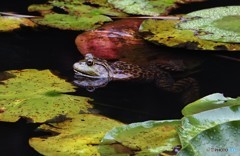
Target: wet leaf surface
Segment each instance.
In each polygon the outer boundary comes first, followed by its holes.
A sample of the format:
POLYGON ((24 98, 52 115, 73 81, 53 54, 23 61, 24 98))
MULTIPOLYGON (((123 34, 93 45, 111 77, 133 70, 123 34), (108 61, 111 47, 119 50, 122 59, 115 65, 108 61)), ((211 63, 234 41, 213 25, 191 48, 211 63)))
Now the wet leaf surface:
POLYGON ((238 105, 234 105, 232 106, 228 106, 201 112, 199 113, 183 117, 181 120, 182 120, 182 125, 180 129, 179 130, 179 136, 183 147, 187 146, 191 140, 192 139, 200 133, 208 129, 223 123, 236 120, 240 121, 240 106, 238 105))
POLYGON ((196 32, 195 35, 201 39, 214 41, 218 42, 239 43, 240 41, 240 30, 239 26, 240 12, 240 7, 238 6, 229 6, 225 7, 219 7, 201 10, 192 12, 186 15, 187 20, 182 22, 178 25, 180 29, 189 30, 196 32))
POLYGON ((107 155, 124 154, 131 154, 135 153, 135 155, 156 155, 164 152, 165 151, 171 151, 178 145, 180 145, 180 143, 176 129, 181 123, 177 120, 167 120, 163 121, 149 121, 137 123, 133 123, 125 126, 117 127, 108 132, 104 137, 101 143, 100 152, 103 155, 107 155), (122 146, 122 151, 118 149, 122 146), (117 146, 115 145, 120 144, 117 146))
POLYGON ((140 31, 146 40, 150 41, 154 43, 164 45, 170 47, 177 47, 196 50, 222 50, 235 51, 239 51, 240 49, 240 45, 238 44, 224 43, 205 40, 201 39, 196 36, 195 35, 193 31, 189 30, 181 30, 176 28, 176 25, 181 21, 175 20, 145 20, 140 27, 140 31))
POLYGON ((194 156, 192 155, 204 156, 208 155, 215 156, 225 156, 227 155, 236 156, 238 155, 240 135, 240 122, 238 119, 237 121, 233 121, 222 123, 211 128, 205 130, 200 133, 190 140, 189 144, 178 153, 177 156, 194 156))
POLYGON ((240 104, 240 98, 236 98, 236 99, 228 97, 224 97, 223 94, 217 93, 216 93, 208 96, 204 97, 189 104, 182 109, 182 114, 185 116, 192 115, 201 112, 213 109, 229 106, 238 105, 240 104))
POLYGON ((35 27, 36 25, 30 20, 25 18, 9 17, 0 16, 0 32, 5 32, 12 31, 18 29, 19 29, 24 26, 27 27, 35 27))
POLYGON ((113 128, 118 126, 122 126, 123 124, 117 121, 108 118, 103 116, 99 116, 91 114, 82 114, 80 115, 73 116, 73 118, 60 123, 51 123, 47 125, 41 125, 37 130, 42 131, 50 132, 56 136, 50 136, 36 137, 29 140, 30 145, 36 150, 40 153, 44 155, 75 155, 88 156, 92 155, 97 156, 101 156, 98 150, 98 146, 101 140, 104 136, 106 132, 113 128))
POLYGON ((43 70, 28 69, 24 70, 17 70, 7 71, 7 73, 15 77, 6 80, 2 80, 3 85, 0 85, 0 106, 1 110, 0 117, 0 121, 14 122, 22 117, 27 119, 32 122, 44 122, 47 120, 52 119, 60 115, 64 115, 68 117, 74 114, 78 114, 80 111, 87 113, 92 106, 87 102, 92 99, 89 98, 78 96, 69 95, 66 93, 75 91, 75 87, 71 84, 62 79, 61 79, 54 75, 48 70, 43 70))

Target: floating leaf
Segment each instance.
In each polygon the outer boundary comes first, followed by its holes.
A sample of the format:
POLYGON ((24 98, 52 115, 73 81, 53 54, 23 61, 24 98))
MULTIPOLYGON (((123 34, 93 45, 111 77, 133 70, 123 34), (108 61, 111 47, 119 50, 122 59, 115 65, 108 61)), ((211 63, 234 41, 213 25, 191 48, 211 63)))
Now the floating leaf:
POLYGON ((33 21, 40 25, 42 25, 61 29, 68 30, 80 30, 84 31, 94 29, 98 27, 104 23, 105 22, 109 22, 113 20, 107 16, 127 16, 126 14, 121 12, 121 11, 115 9, 105 1, 87 0, 74 0, 72 1, 68 0, 62 1, 64 0, 48 0, 50 1, 46 4, 35 4, 28 6, 28 10, 32 12, 35 11, 40 12, 43 16, 36 19, 33 19, 33 21), (54 8, 60 8, 57 10, 62 10, 60 11, 55 11, 56 9, 54 8))
POLYGON ((189 104, 183 108, 182 113, 185 116, 191 115, 208 110, 213 109, 219 108, 227 106, 238 105, 240 105, 240 98, 233 99, 233 98, 228 97, 224 97, 223 94, 217 93, 215 93, 202 98, 189 104))
POLYGON ((51 123, 47 125, 41 125, 38 129, 41 131, 53 132, 53 134, 59 134, 55 136, 43 137, 36 137, 29 140, 30 145, 36 150, 40 153, 44 155, 70 155, 93 156, 100 156, 98 149, 98 145, 106 132, 115 127, 123 125, 123 124, 117 121, 112 120, 103 116, 98 116, 90 114, 84 114, 75 116, 71 119, 60 123, 51 123))
POLYGON ((236 44, 224 43, 216 42, 205 40, 200 39, 193 34, 195 33, 190 30, 184 30, 176 29, 176 24, 180 21, 176 20, 145 20, 140 27, 140 31, 143 35, 146 40, 159 44, 171 47, 178 47, 197 50, 224 50, 235 51, 240 50, 240 44, 236 44))
POLYGON ((164 121, 148 121, 139 123, 135 123, 124 126, 114 128, 106 134, 102 141, 102 148, 98 151, 103 155, 128 154, 132 151, 137 155, 157 155, 165 151, 172 151, 174 147, 180 144, 176 129, 180 123, 178 120, 168 120, 164 121), (130 149, 130 150, 118 151, 116 144, 120 144, 126 148, 130 149), (110 147, 106 147, 107 144, 110 147))
POLYGON ((224 123, 217 125, 198 134, 197 136, 190 140, 189 144, 178 153, 177 156, 209 156, 207 155, 216 156, 226 156, 228 155, 235 156, 239 155, 239 150, 240 130, 240 122, 239 120, 237 121, 233 121, 224 123))
POLYGON ((43 25, 56 28, 70 30, 87 30, 96 28, 103 24, 105 22, 110 21, 112 20, 108 17, 100 15, 92 16, 76 16, 64 14, 48 14, 43 17, 45 18, 39 18, 33 19, 33 21, 40 25, 43 25))
POLYGON ((193 12, 186 15, 187 20, 182 22, 178 25, 180 29, 185 29, 194 31, 196 36, 202 39, 220 42, 240 43, 240 27, 239 29, 240 21, 240 6, 229 6, 225 7, 219 7, 207 9, 205 9, 193 12))
POLYGON ((13 31, 13 30, 21 28, 21 26, 30 27, 34 27, 35 25, 31 20, 24 18, 10 17, 6 17, 0 16, 0 32, 2 32, 13 31))
POLYGON ((28 69, 24 70, 14 70, 6 72, 14 77, 1 81, 5 84, 0 85, 0 109, 4 111, 0 113, 0 121, 16 122, 20 117, 26 118, 34 122, 45 122, 46 120, 53 119, 61 115, 69 116, 77 114, 81 111, 87 113, 92 106, 87 102, 91 99, 84 97, 76 96, 65 94, 67 92, 75 92, 75 87, 71 84, 66 82, 65 80, 61 79, 54 75, 48 70, 43 70, 41 71, 33 69, 28 69))
POLYGON ((214 109, 202 112, 192 115, 184 117, 180 120, 182 120, 182 126, 183 127, 179 128, 179 136, 183 147, 187 146, 192 138, 193 138, 203 131, 223 123, 236 120, 240 120, 240 107, 239 105, 235 105, 233 106, 228 106, 216 109, 214 109))
POLYGON ((155 16, 164 15, 168 14, 171 10, 178 7, 177 3, 178 4, 180 3, 197 2, 202 0, 190 0, 192 1, 186 0, 108 0, 108 2, 112 4, 114 7, 124 11, 125 12, 131 14, 146 15, 155 16))

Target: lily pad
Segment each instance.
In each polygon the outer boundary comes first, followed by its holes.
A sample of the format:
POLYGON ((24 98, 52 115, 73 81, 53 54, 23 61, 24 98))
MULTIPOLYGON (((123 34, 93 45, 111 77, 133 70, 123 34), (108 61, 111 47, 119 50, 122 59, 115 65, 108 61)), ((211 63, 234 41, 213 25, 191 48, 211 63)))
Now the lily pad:
POLYGON ((196 136, 203 131, 223 123, 236 120, 240 120, 240 106, 238 105, 234 105, 232 106, 228 106, 201 112, 196 114, 184 117, 181 119, 182 123, 182 127, 180 128, 179 129, 179 135, 181 142, 182 146, 184 147, 188 145, 191 139, 192 139, 196 136))
POLYGON ((50 27, 57 28, 65 30, 88 30, 96 28, 103 24, 105 22, 111 21, 111 18, 102 15, 90 16, 78 16, 63 14, 58 14, 54 13, 56 14, 48 14, 43 17, 45 18, 39 18, 33 19, 33 21, 40 25, 48 26, 50 27))
POLYGON ((170 47, 177 47, 190 49, 197 50, 222 50, 235 51, 239 51, 240 49, 240 44, 215 42, 201 39, 196 36, 195 35, 193 31, 189 30, 185 30, 175 29, 176 25, 181 21, 178 20, 146 20, 141 24, 140 29, 140 31, 146 40, 157 44, 164 45, 170 47))
POLYGON ((205 9, 193 12, 186 15, 187 20, 182 22, 178 25, 180 29, 184 29, 191 30, 195 32, 195 36, 199 37, 201 39, 214 41, 221 42, 236 43, 240 43, 240 27, 239 29, 240 21, 240 6, 229 6, 225 7, 219 7, 207 9, 205 9))
POLYGON ((113 20, 109 17, 116 16, 126 16, 128 15, 124 13, 116 9, 115 9, 105 1, 85 0, 77 1, 79 0, 74 0, 72 1, 68 0, 62 1, 64 0, 48 0, 50 1, 46 4, 35 4, 28 6, 28 10, 32 12, 36 11, 41 13, 44 16, 34 19, 33 20, 33 21, 40 25, 42 25, 65 30, 78 30, 85 31, 89 30, 94 29, 100 26, 105 22, 109 22, 113 20))
POLYGON ((171 151, 178 145, 180 145, 180 143, 176 129, 180 123, 178 120, 168 120, 164 121, 149 121, 137 123, 130 124, 125 126, 117 127, 108 132, 102 140, 101 144, 102 146, 99 151, 103 155, 127 154, 133 154, 129 151, 132 151, 136 155, 146 155, 150 156, 153 155, 157 155, 166 151, 171 151), (120 151, 116 148, 116 144, 119 144, 131 150, 125 151, 120 151), (110 147, 106 147, 107 144, 110 147))
POLYGON ((190 140, 189 144, 178 153, 177 156, 209 156, 207 155, 216 156, 226 156, 228 155, 235 156, 239 155, 240 125, 240 121, 239 120, 237 121, 232 121, 224 123, 217 125, 198 134, 197 136, 190 140))
POLYGON ((108 118, 103 116, 99 116, 91 114, 82 114, 74 116, 72 119, 59 123, 51 123, 47 125, 45 124, 41 126, 37 129, 41 131, 51 132, 59 135, 44 137, 39 137, 31 138, 29 141, 30 144, 35 150, 44 155, 70 155, 93 156, 101 156, 98 150, 98 146, 101 140, 108 131, 113 128, 118 126, 122 126, 123 124, 117 121, 108 118))
POLYGON ((19 118, 23 117, 28 119, 32 122, 44 122, 48 120, 53 119, 61 115, 69 117, 80 112, 87 113, 92 106, 87 102, 92 99, 86 97, 76 96, 65 94, 68 92, 74 92, 75 90, 73 85, 58 77, 52 74, 49 70, 44 70, 26 69, 24 70, 17 70, 7 71, 7 75, 11 75, 12 78, 2 80, 2 86, 0 83, 0 109, 2 110, 0 114, 0 121, 13 122, 17 121, 19 118))
POLYGON ((224 97, 223 94, 217 93, 216 93, 204 97, 189 104, 183 108, 182 113, 185 116, 192 115, 201 112, 209 110, 223 107, 227 106, 240 105, 240 98, 236 98, 236 99, 228 97, 224 97))
POLYGON ((108 0, 108 2, 112 4, 114 7, 124 11, 125 12, 130 14, 147 15, 154 16, 165 15, 169 13, 172 9, 177 8, 179 3, 200 2, 198 1, 202 1, 200 0, 160 0, 108 0))
POLYGON ((21 28, 23 26, 28 27, 32 27, 36 26, 31 20, 24 18, 10 17, 6 17, 0 16, 0 32, 4 32, 13 31, 13 30, 21 28))

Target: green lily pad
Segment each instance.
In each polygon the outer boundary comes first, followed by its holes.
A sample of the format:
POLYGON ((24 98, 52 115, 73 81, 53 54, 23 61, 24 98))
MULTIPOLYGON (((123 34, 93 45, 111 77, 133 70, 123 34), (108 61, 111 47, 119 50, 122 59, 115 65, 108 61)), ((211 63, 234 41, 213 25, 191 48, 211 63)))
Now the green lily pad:
POLYGON ((180 145, 180 143, 176 129, 180 124, 179 120, 168 120, 164 121, 149 121, 137 123, 130 124, 125 126, 117 127, 108 132, 102 140, 101 144, 102 148, 100 147, 99 152, 100 150, 101 155, 105 155, 126 154, 132 154, 132 151, 136 155, 147 155, 149 156, 154 155, 154 156, 164 152, 165 151, 172 151, 175 146, 180 145), (119 151, 116 144, 119 144, 130 150, 119 151))
POLYGON ((65 30, 78 30, 85 31, 89 30, 94 29, 102 25, 103 23, 112 21, 113 20, 109 17, 116 16, 126 16, 128 15, 124 13, 116 9, 115 9, 105 1, 104 0, 100 1, 92 0, 72 0, 74 1, 68 0, 48 0, 50 1, 46 4, 35 4, 28 6, 28 10, 32 12, 36 11, 41 13, 44 17, 34 18, 33 21, 35 22, 39 25, 42 25, 50 27, 57 28, 65 30), (56 12, 54 8, 59 8, 59 10, 61 9, 66 12, 64 13, 56 12))
POLYGON ((239 43, 240 43, 240 27, 239 29, 240 21, 240 6, 229 6, 225 7, 219 7, 207 9, 205 9, 193 12, 186 15, 187 20, 179 23, 179 25, 178 25, 180 29, 185 29, 194 31, 196 36, 202 39, 220 42, 239 43))
POLYGON ((192 138, 193 138, 203 131, 223 123, 236 120, 240 120, 240 106, 238 105, 234 105, 232 106, 228 106, 201 112, 199 113, 184 117, 181 119, 182 123, 181 129, 180 127, 179 130, 179 136, 183 147, 187 146, 192 138))
POLYGON ((84 31, 96 28, 103 24, 104 22, 113 21, 109 17, 101 15, 91 16, 79 16, 63 14, 58 14, 54 13, 56 14, 48 14, 46 15, 42 18, 37 18, 33 19, 33 21, 40 25, 48 26, 50 27, 57 28, 65 30, 80 30, 84 31))
POLYGON ((235 156, 239 155, 239 150, 240 130, 240 122, 239 120, 237 121, 232 121, 220 124, 215 126, 200 133, 192 139, 190 140, 189 144, 178 153, 177 156, 209 156, 227 156, 227 155, 231 156, 235 156))
POLYGON ((35 150, 44 155, 69 155, 92 156, 100 156, 98 149, 98 144, 99 146, 101 140, 104 136, 106 132, 113 128, 118 126, 122 126, 123 124, 117 121, 107 118, 103 116, 99 116, 91 114, 80 114, 82 115, 77 115, 70 119, 60 123, 51 123, 47 125, 42 125, 38 128, 40 131, 44 131, 51 132, 59 135, 44 137, 37 137, 29 139, 30 146, 32 146, 35 150))
POLYGON ((11 77, 2 79, 2 86, 0 83, 0 109, 2 110, 0 114, 0 121, 14 122, 23 117, 28 119, 32 122, 44 122, 48 120, 53 119, 61 115, 68 117, 70 117, 75 114, 78 114, 79 112, 88 113, 90 108, 93 107, 87 102, 92 99, 86 97, 76 96, 65 94, 68 92, 75 92, 75 87, 71 84, 62 79, 58 78, 57 76, 52 74, 49 70, 43 70, 27 69, 25 70, 17 70, 7 71, 8 75, 11 75, 11 77))
POLYGON ((13 31, 13 30, 21 28, 22 26, 29 27, 34 27, 35 25, 31 20, 24 18, 10 17, 6 17, 0 16, 0 32, 4 32, 13 31))
MULTIPOLYGON (((164 15, 168 14, 171 10, 177 7, 179 3, 187 3, 197 1, 195 0, 190 0, 192 1, 184 0, 108 0, 108 2, 112 4, 114 7, 124 11, 125 12, 131 14, 146 15, 155 16, 164 15)), ((197 0, 198 3, 201 0, 197 0)))
POLYGON ((219 108, 227 106, 238 105, 240 105, 240 98, 233 99, 233 98, 228 97, 224 97, 223 94, 217 93, 215 93, 202 98, 191 103, 186 106, 182 109, 182 114, 185 116, 191 115, 208 110, 213 109, 219 108))
POLYGON ((240 44, 234 44, 217 42, 205 40, 201 39, 196 36, 195 35, 193 31, 189 30, 183 30, 177 29, 175 28, 179 20, 146 20, 141 24, 140 29, 140 31, 146 40, 157 44, 164 45, 170 47, 177 47, 190 49, 197 50, 220 50, 239 51, 240 49, 240 44))

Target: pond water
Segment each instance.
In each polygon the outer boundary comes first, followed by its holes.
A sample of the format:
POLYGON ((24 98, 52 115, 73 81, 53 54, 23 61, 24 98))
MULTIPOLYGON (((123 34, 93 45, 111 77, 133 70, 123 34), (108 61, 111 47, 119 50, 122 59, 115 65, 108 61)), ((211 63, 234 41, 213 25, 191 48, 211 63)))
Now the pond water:
MULTIPOLYGON (((54 71, 58 71, 63 78, 70 82, 73 80, 72 64, 83 58, 78 51, 74 43, 75 38, 80 32, 66 31, 62 31, 53 29, 30 30, 26 29, 10 33, 0 33, 0 71, 31 68, 40 69, 50 69, 54 71)), ((127 123, 150 120, 174 119, 181 118, 181 110, 183 106, 179 100, 179 96, 177 95, 160 91, 154 85, 144 84, 138 84, 131 82, 114 82, 109 84, 106 88, 99 89, 92 93, 88 92, 82 88, 78 88, 75 95, 86 96, 94 99, 93 103, 96 112, 117 120, 127 123)), ((201 97, 216 92, 222 93, 226 96, 235 97, 239 96, 240 90, 240 75, 238 72, 240 68, 240 61, 229 59, 230 58, 237 58, 240 60, 240 53, 223 51, 219 52, 203 51, 194 51, 182 49, 180 51, 196 55, 203 56, 208 58, 206 62, 202 65, 201 71, 192 75, 199 82, 201 97), (220 55, 229 57, 229 58, 218 57, 212 53, 220 55)), ((26 124, 26 120, 22 119, 16 123, 0 123, 0 138, 1 145, 0 147, 1 155, 40 155, 27 145, 29 137, 41 135, 33 131, 39 124, 26 124)), ((25 1, 15 0, 6 0, 0 2, 1 11, 16 11, 24 13, 27 6, 35 2, 40 2, 40 0, 25 1)), ((227 2, 218 0, 217 5, 215 1, 211 1, 201 4, 188 5, 175 12, 185 12, 208 7, 226 5, 237 5, 237 2, 229 0, 227 2)), ((181 49, 163 48, 172 51, 179 52, 181 49)))

